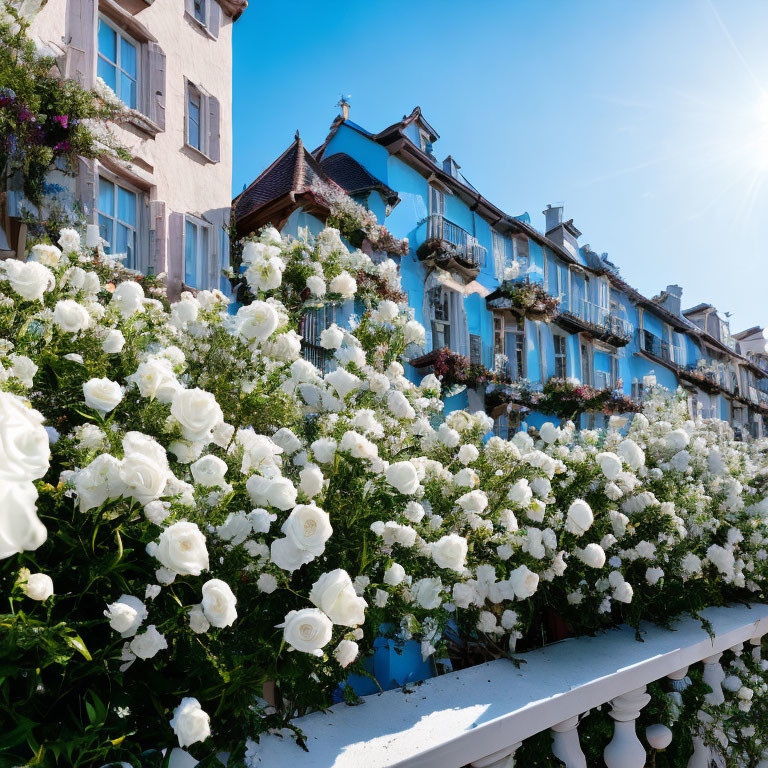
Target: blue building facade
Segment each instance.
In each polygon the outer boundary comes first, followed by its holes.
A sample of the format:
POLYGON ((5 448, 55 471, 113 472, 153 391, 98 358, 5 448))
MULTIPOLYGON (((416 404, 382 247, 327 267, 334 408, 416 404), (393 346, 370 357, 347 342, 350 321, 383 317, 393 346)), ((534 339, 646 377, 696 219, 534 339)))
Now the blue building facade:
MULTIPOLYGON (((466 179, 453 156, 437 159, 438 134, 418 109, 376 134, 349 120, 347 104, 335 120, 323 145, 308 153, 299 139, 233 202, 237 229, 241 237, 270 222, 287 235, 320 231, 327 213, 310 192, 316 179, 330 179, 375 214, 395 237, 409 239, 409 253, 397 256, 404 290, 416 319, 425 326, 427 342, 424 351, 407 373, 416 382, 430 370, 431 354, 442 348, 480 364, 511 382, 527 381, 538 390, 553 377, 641 399, 644 389, 655 382, 671 390, 686 389, 692 416, 715 417, 729 421, 741 435, 765 436, 768 413, 768 348, 760 327, 732 335, 727 321, 709 304, 682 310, 680 287, 670 286, 652 299, 642 295, 623 280, 617 267, 603 255, 578 242, 582 235, 560 206, 546 206, 544 233, 534 229, 527 214, 512 216, 492 204, 466 179), (516 297, 521 286, 531 295, 556 299, 556 311, 543 314, 524 307, 516 297)), ((523 423, 536 426, 552 417, 508 405, 490 409, 500 434, 523 423)), ((485 391, 479 387, 466 389, 446 400, 446 409, 485 407, 485 391)), ((584 414, 583 426, 601 426, 606 414, 584 414)))

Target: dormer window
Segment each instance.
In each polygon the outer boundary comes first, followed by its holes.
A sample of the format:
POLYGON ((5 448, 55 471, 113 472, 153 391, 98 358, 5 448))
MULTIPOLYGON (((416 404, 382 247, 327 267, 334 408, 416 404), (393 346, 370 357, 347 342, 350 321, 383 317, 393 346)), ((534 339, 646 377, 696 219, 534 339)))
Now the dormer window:
POLYGON ((422 129, 423 130, 419 130, 420 143, 420 147, 422 151, 431 156, 433 154, 433 150, 431 137, 429 133, 422 129))

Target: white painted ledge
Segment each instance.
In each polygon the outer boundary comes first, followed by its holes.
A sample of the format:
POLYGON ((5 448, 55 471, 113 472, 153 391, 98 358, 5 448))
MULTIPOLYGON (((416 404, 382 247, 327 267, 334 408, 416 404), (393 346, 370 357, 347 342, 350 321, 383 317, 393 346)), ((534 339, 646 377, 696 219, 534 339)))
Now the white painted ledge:
POLYGON ((308 754, 291 740, 268 736, 261 743, 262 765, 311 768, 458 768, 500 751, 565 720, 751 638, 768 633, 768 604, 707 608, 701 614, 711 623, 715 636, 712 641, 698 621, 688 618, 677 621, 674 632, 654 625, 642 625, 643 642, 637 642, 633 629, 624 626, 593 637, 573 638, 518 656, 526 662, 517 669, 509 660, 498 660, 426 681, 405 695, 400 689, 366 697, 360 706, 335 705, 326 711, 311 714, 295 721, 307 738, 308 754))

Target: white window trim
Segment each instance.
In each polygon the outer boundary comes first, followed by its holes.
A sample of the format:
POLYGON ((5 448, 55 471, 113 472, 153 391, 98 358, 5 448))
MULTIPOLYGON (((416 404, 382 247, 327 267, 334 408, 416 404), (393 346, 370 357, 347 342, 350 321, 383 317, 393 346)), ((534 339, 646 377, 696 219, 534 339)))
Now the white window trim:
POLYGON ((556 378, 558 375, 558 359, 562 358, 563 362, 564 374, 561 378, 568 378, 568 359, 567 336, 559 333, 553 333, 553 339, 554 359, 555 369, 554 374, 556 378), (556 339, 562 339, 562 345, 563 351, 560 355, 557 350, 557 344, 556 339))
POLYGON ((134 232, 134 263, 131 269, 139 269, 142 261, 143 234, 140 229, 141 219, 140 205, 143 193, 140 189, 113 173, 109 172, 102 167, 97 174, 97 185, 102 179, 114 185, 113 204, 114 214, 110 216, 98 209, 99 193, 98 185, 96 192, 96 211, 97 223, 101 215, 113 221, 113 232, 110 244, 110 253, 114 255, 116 223, 119 223, 134 232), (136 199, 136 227, 118 218, 117 212, 118 206, 117 202, 118 196, 117 190, 118 186, 134 194, 136 199))
POLYGON ((198 239, 197 267, 202 267, 202 270, 196 270, 201 284, 196 286, 190 286, 199 290, 208 289, 210 280, 209 277, 209 265, 207 259, 211 255, 212 249, 212 245, 213 227, 211 223, 199 217, 189 214, 185 214, 184 219, 183 277, 186 286, 187 264, 187 253, 186 242, 187 222, 193 225, 199 230, 203 228, 208 229, 208 254, 200 254, 201 243, 198 239))
POLYGON ((125 102, 120 93, 115 93, 118 99, 130 109, 140 111, 140 106, 142 102, 142 96, 141 91, 142 85, 142 43, 126 32, 103 14, 99 14, 98 19, 99 23, 104 23, 116 33, 118 39, 116 42, 116 62, 111 62, 98 50, 98 34, 97 37, 97 70, 98 68, 98 59, 102 58, 109 64, 115 66, 118 73, 116 77, 116 87, 120 89, 120 79, 119 74, 124 71, 127 76, 129 74, 121 68, 121 46, 119 40, 122 37, 136 49, 136 105, 132 107, 125 102))
POLYGON ((204 149, 205 145, 204 139, 207 135, 208 125, 208 119, 205 95, 201 88, 191 81, 187 80, 185 94, 186 104, 185 115, 186 119, 185 124, 185 145, 191 149, 210 159, 204 149), (190 143, 190 120, 189 105, 193 89, 200 99, 199 114, 198 134, 200 146, 198 147, 190 143))

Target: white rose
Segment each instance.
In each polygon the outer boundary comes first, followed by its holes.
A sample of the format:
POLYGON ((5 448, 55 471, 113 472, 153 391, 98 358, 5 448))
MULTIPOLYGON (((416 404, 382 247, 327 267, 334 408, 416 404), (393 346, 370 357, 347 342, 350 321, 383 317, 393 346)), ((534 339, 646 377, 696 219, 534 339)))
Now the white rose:
POLYGON ((576 548, 575 553, 580 560, 590 567, 599 569, 604 566, 606 558, 605 551, 597 543, 589 543, 582 549, 576 548))
POLYGON ((28 357, 24 355, 14 355, 7 357, 13 363, 10 372, 11 376, 18 379, 25 387, 30 388, 34 385, 34 377, 38 370, 38 366, 28 357))
POLYGON ((0 391, 0 484, 4 481, 15 482, 29 481, 42 478, 48 470, 49 464, 50 448, 47 433, 42 425, 43 417, 39 412, 28 406, 24 400, 12 394, 0 391))
POLYGON ((191 472, 195 483, 208 487, 224 486, 226 482, 225 479, 225 474, 228 468, 226 462, 212 454, 208 454, 195 461, 190 467, 191 472))
POLYGON ((45 601, 54 594, 54 589, 51 577, 43 573, 31 573, 26 569, 22 569, 19 575, 22 590, 28 598, 38 601, 45 601))
POLYGON ((344 330, 342 329, 333 322, 329 327, 323 330, 320 335, 319 343, 322 348, 330 350, 338 349, 342 344, 344 337, 344 330))
POLYGON ((111 297, 110 304, 114 304, 122 316, 127 318, 137 312, 143 312, 144 291, 140 284, 132 280, 126 280, 117 285, 111 297))
POLYGON ((578 536, 583 535, 590 527, 594 521, 594 517, 591 509, 588 503, 581 499, 576 499, 570 506, 567 515, 565 525, 567 531, 578 536))
POLYGON ((308 277, 306 284, 312 295, 318 298, 322 298, 325 294, 327 289, 325 282, 322 277, 314 275, 308 277))
POLYGON ((432 558, 439 567, 449 569, 460 573, 464 570, 468 547, 467 540, 454 532, 441 538, 430 545, 430 549, 432 558))
POLYGON ((509 580, 511 586, 517 598, 522 600, 530 597, 537 591, 539 580, 539 575, 529 569, 525 565, 521 565, 510 573, 509 580))
POLYGON ((121 352, 126 342, 123 333, 117 329, 109 330, 102 343, 102 351, 108 354, 116 354, 121 352))
POLYGON ((290 455, 299 450, 302 446, 302 442, 290 429, 283 427, 276 432, 272 437, 272 441, 282 449, 286 454, 290 455))
POLYGON ((603 452, 597 454, 595 458, 607 480, 612 481, 622 472, 622 463, 621 459, 617 454, 610 452, 603 452))
POLYGON ((410 419, 414 418, 416 414, 413 408, 403 393, 397 390, 390 390, 387 394, 387 406, 392 414, 397 418, 410 419))
POLYGON ((47 538, 47 530, 38 517, 36 511, 37 490, 31 481, 13 482, 0 478, 0 560, 23 551, 36 550, 47 538))
POLYGON ((156 499, 163 495, 170 474, 164 450, 153 440, 142 435, 134 444, 129 437, 140 433, 128 433, 123 442, 126 455, 120 464, 118 475, 125 487, 124 493, 144 504, 156 499))
POLYGON ((690 437, 687 431, 683 429, 676 429, 666 434, 664 438, 664 442, 666 446, 671 452, 676 453, 687 447, 690 442, 690 437))
POLYGON ((79 251, 81 239, 79 234, 74 228, 64 228, 60 230, 60 236, 58 242, 64 253, 68 254, 79 251))
POLYGON ((358 377, 341 367, 337 369, 325 376, 325 381, 332 386, 342 400, 351 392, 359 388, 362 382, 358 377))
POLYGON ((206 740, 210 734, 210 716, 202 709, 198 699, 191 697, 185 697, 175 709, 170 724, 179 741, 179 746, 183 748, 197 742, 206 740))
POLYGON ((87 294, 96 295, 101 289, 101 283, 98 276, 95 272, 86 272, 83 287, 83 291, 87 294))
POLYGON ((83 385, 83 390, 85 402, 87 406, 95 410, 99 411, 102 415, 113 410, 123 400, 123 394, 119 384, 106 378, 92 378, 83 385))
POLYGON ((189 619, 190 629, 197 634, 202 634, 208 631, 211 625, 204 615, 202 605, 199 604, 192 607, 189 614, 189 619))
POLYGON ((385 571, 383 578, 384 583, 392 586, 396 586, 403 582, 405 578, 405 570, 402 565, 393 562, 385 571))
POLYGON ((324 552, 325 544, 333 531, 328 514, 314 504, 307 505, 297 505, 286 520, 281 529, 288 539, 298 548, 312 553, 316 556, 324 552))
POLYGON ((331 438, 321 438, 311 443, 310 448, 316 460, 317 461, 322 464, 328 463, 332 461, 336 453, 337 445, 336 441, 331 438))
POLYGON ((357 292, 357 284, 354 278, 346 271, 343 271, 331 280, 329 287, 330 293, 340 294, 344 298, 351 298, 357 292))
POLYGON ((92 319, 85 307, 72 299, 65 299, 57 302, 54 308, 53 315, 53 321, 62 331, 70 333, 76 333, 87 329, 92 323, 92 319))
POLYGON ((28 260, 30 262, 37 262, 48 267, 56 267, 59 263, 62 255, 60 249, 53 245, 43 244, 38 244, 32 247, 28 260))
POLYGON ((439 578, 424 578, 417 581, 412 585, 411 589, 414 599, 419 606, 428 610, 433 610, 439 608, 442 603, 442 599, 440 593, 443 587, 441 579, 439 578))
POLYGON ((539 431, 540 436, 547 444, 551 444, 557 441, 561 435, 561 431, 551 422, 546 422, 541 427, 539 431))
POLYGON ((213 394, 198 388, 180 390, 174 395, 171 406, 171 415, 181 424, 182 434, 186 439, 195 441, 205 439, 216 426, 223 421, 223 413, 213 394))
POLYGON ((365 600, 357 595, 350 577, 344 569, 337 569, 328 573, 323 574, 313 585, 309 595, 310 601, 324 612, 334 624, 353 627, 364 623, 367 604, 365 600))
POLYGON ((404 327, 404 338, 406 345, 411 344, 415 344, 418 346, 424 346, 426 342, 426 336, 424 327, 417 320, 409 320, 404 327))
POLYGON ((136 385, 142 397, 153 398, 157 397, 161 402, 170 403, 176 392, 180 390, 181 386, 176 379, 170 361, 163 359, 152 359, 140 364, 135 372, 125 379, 129 382, 136 385))
POLYGON ((263 348, 265 353, 270 357, 276 360, 284 362, 291 362, 297 359, 301 356, 301 337, 295 331, 291 330, 287 332, 277 335, 273 341, 263 348))
POLYGON ((271 594, 277 589, 278 583, 276 578, 272 574, 262 573, 257 580, 257 586, 260 591, 266 594, 271 594))
POLYGON ((77 473, 74 479, 74 487, 77 494, 80 511, 84 512, 99 506, 109 498, 119 498, 126 489, 119 475, 122 463, 109 454, 100 454, 89 464, 77 473))
POLYGON ((513 503, 524 508, 528 506, 532 500, 533 494, 527 479, 523 478, 512 485, 506 497, 513 503))
POLYGON ((333 655, 341 666, 345 668, 357 658, 359 652, 359 648, 357 643, 351 640, 343 639, 338 645, 334 651, 333 655))
POLYGON ((278 326, 279 319, 276 311, 271 304, 263 301, 255 301, 250 304, 242 307, 238 311, 236 317, 239 333, 248 341, 264 341, 275 331, 278 326))
POLYGON ((296 501, 297 491, 289 479, 281 476, 273 477, 263 477, 259 475, 253 475, 246 481, 246 488, 253 503, 257 506, 269 505, 285 511, 293 507, 296 501))
POLYGON ((470 464, 479 458, 479 452, 475 445, 469 444, 465 444, 459 447, 458 460, 465 466, 470 464))
POLYGON ((160 650, 164 650, 168 648, 168 643, 164 636, 157 630, 155 625, 149 625, 145 632, 134 637, 130 644, 131 651, 138 657, 145 660, 154 657, 160 650))
POLYGON ((619 443, 616 449, 616 454, 624 460, 631 469, 638 470, 645 464, 645 455, 641 448, 632 439, 628 438, 619 443))
POLYGON ((285 262, 281 259, 275 256, 267 258, 260 257, 252 260, 245 273, 245 276, 249 286, 253 292, 274 290, 279 287, 282 281, 282 273, 285 268, 285 262))
POLYGON ((332 636, 332 622, 321 610, 314 608, 307 608, 297 611, 290 611, 285 618, 284 622, 276 627, 284 629, 284 640, 295 650, 318 656, 322 656, 321 650, 330 640, 332 636))
POLYGON ((427 374, 421 381, 419 385, 422 390, 436 391, 437 393, 441 393, 441 384, 439 380, 434 374, 427 374))
POLYGON ((6 278, 10 283, 12 290, 24 299, 42 301, 44 293, 52 289, 55 285, 56 281, 52 272, 42 264, 37 262, 24 262, 14 259, 7 259, 0 262, 0 270, 4 270, 6 278))
POLYGON ((460 496, 456 502, 464 511, 478 514, 484 511, 488 505, 488 496, 482 491, 478 490, 474 490, 460 496))
POLYGON ((180 521, 165 529, 160 536, 154 555, 165 567, 179 575, 187 575, 198 576, 210 567, 205 537, 200 531, 196 524, 188 521, 180 521))
POLYGON ((124 594, 115 602, 108 605, 103 614, 109 619, 109 624, 112 629, 118 632, 125 638, 135 635, 140 625, 148 616, 148 612, 143 602, 134 596, 124 594))
POLYGON ((405 495, 413 494, 419 486, 419 479, 417 470, 411 462, 405 461, 392 463, 386 470, 385 475, 386 482, 395 488, 401 493, 405 495))
POLYGON ((236 598, 228 584, 220 579, 211 579, 202 586, 202 609, 206 619, 215 627, 227 627, 232 625, 237 617, 236 604, 236 598))
POLYGON ((398 316, 399 312, 397 304, 390 300, 381 300, 377 307, 377 311, 380 318, 383 322, 390 323, 398 316))
POLYGON ((307 497, 312 498, 322 491, 324 484, 324 479, 321 469, 315 464, 307 464, 299 473, 300 482, 298 487, 307 497))

